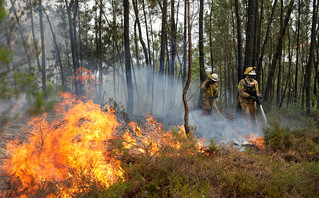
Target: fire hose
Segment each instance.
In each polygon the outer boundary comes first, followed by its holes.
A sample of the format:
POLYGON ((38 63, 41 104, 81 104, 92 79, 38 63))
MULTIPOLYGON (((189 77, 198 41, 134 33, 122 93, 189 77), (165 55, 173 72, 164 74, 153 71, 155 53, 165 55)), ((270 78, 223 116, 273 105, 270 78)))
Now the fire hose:
POLYGON ((222 115, 217 107, 215 100, 213 100, 213 102, 214 106, 221 118, 223 118, 225 120, 232 120, 233 118, 234 117, 226 118, 222 115))

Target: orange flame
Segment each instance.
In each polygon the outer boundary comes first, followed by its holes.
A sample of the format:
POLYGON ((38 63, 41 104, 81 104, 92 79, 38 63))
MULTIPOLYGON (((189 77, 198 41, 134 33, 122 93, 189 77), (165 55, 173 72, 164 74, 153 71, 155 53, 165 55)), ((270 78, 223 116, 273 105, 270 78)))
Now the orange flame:
MULTIPOLYGON (((162 130, 162 125, 155 120, 154 117, 151 116, 145 120, 147 121, 142 131, 140 127, 139 128, 137 123, 133 122, 129 123, 129 125, 133 130, 133 136, 128 130, 124 135, 124 142, 123 144, 125 148, 131 148, 130 152, 133 154, 147 154, 151 156, 156 155, 154 156, 159 156, 161 151, 161 154, 166 151, 172 150, 177 151, 181 149, 183 141, 187 139, 185 131, 184 126, 178 126, 179 130, 176 135, 169 131, 162 130), (136 138, 132 137, 135 135, 136 138)), ((196 151, 199 152, 203 152, 204 143, 204 139, 198 139, 196 145, 196 150, 189 150, 190 155, 196 151)), ((167 155, 179 154, 175 152, 165 153, 167 155)))
MULTIPOLYGON (((63 102, 56 106, 57 115, 55 121, 49 122, 46 114, 40 117, 34 119, 27 124, 31 127, 30 136, 26 142, 21 143, 17 140, 8 143, 7 148, 8 156, 12 156, 5 163, 4 171, 13 178, 13 182, 18 185, 18 196, 27 196, 32 195, 40 189, 44 189, 50 185, 54 185, 56 190, 46 196, 51 197, 71 197, 86 190, 90 186, 97 184, 106 188, 116 182, 124 176, 120 161, 113 157, 119 153, 112 153, 107 150, 108 142, 114 138, 119 134, 116 129, 119 125, 113 109, 109 108, 107 112, 101 111, 99 105, 95 104, 90 100, 86 103, 80 100, 75 100, 76 97, 67 93, 62 93, 61 96, 63 102)), ((163 130, 162 125, 150 116, 145 124, 140 127, 138 123, 132 122, 128 124, 129 128, 123 135, 123 147, 128 150, 130 154, 154 156, 167 155, 171 156, 176 155, 180 155, 178 151, 183 148, 183 143, 187 138, 184 126, 178 126, 179 131, 175 132, 163 130)), ((195 152, 201 152, 204 144, 202 139, 198 141, 195 147, 187 148, 187 154, 195 154, 195 152)))
POLYGON ((59 119, 49 124, 46 120, 46 114, 42 117, 33 119, 29 124, 32 128, 31 135, 27 142, 18 143, 18 139, 7 144, 7 152, 11 157, 5 163, 4 169, 8 174, 13 176, 20 187, 18 192, 22 195, 29 195, 50 182, 54 181, 57 188, 59 189, 61 197, 68 197, 83 190, 85 186, 98 182, 107 188, 114 182, 123 177, 123 172, 120 166, 120 162, 110 155, 106 150, 106 145, 119 125, 115 116, 112 112, 105 112, 101 111, 99 106, 90 101, 86 103, 74 100, 72 94, 63 94, 64 102, 59 105, 58 112, 60 111, 59 119), (69 108, 66 112, 63 110, 69 108))
POLYGON ((248 141, 259 149, 261 149, 261 150, 265 148, 264 136, 263 138, 263 136, 259 137, 257 135, 251 134, 250 133, 248 140, 248 141))

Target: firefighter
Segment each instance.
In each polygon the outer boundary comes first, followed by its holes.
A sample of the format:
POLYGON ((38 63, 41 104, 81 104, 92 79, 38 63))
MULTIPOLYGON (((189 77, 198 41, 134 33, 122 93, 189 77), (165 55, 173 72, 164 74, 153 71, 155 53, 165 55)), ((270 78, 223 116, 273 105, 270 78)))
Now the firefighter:
POLYGON ((212 73, 214 74, 209 75, 208 79, 203 82, 201 86, 201 90, 203 91, 203 102, 204 104, 202 108, 203 108, 204 112, 205 115, 209 115, 211 113, 213 105, 213 100, 215 100, 218 96, 219 93, 218 88, 218 76, 216 73, 212 73))
POLYGON ((244 73, 245 77, 244 79, 240 80, 238 87, 239 95, 239 100, 242 110, 242 114, 245 119, 254 127, 256 127, 257 123, 257 104, 259 105, 261 104, 259 92, 258 87, 258 82, 254 79, 256 75, 255 68, 253 67, 248 67, 245 71, 244 73))

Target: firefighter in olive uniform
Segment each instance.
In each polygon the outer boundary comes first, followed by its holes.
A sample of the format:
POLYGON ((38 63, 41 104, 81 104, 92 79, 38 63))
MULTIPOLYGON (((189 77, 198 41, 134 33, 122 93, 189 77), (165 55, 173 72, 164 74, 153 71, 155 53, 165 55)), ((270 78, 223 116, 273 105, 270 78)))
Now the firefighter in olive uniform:
POLYGON ((239 100, 242 110, 242 114, 245 119, 254 126, 256 126, 257 122, 257 104, 259 105, 261 104, 259 92, 258 87, 258 83, 254 78, 256 75, 255 68, 253 67, 248 67, 245 71, 244 73, 245 77, 244 79, 240 80, 238 87, 239 95, 239 100))
POLYGON ((208 115, 209 114, 211 113, 213 105, 213 100, 215 100, 218 96, 219 93, 218 88, 218 82, 217 84, 218 79, 218 75, 215 73, 209 76, 207 80, 205 80, 201 86, 201 88, 203 92, 203 100, 204 104, 203 106, 204 114, 208 115))

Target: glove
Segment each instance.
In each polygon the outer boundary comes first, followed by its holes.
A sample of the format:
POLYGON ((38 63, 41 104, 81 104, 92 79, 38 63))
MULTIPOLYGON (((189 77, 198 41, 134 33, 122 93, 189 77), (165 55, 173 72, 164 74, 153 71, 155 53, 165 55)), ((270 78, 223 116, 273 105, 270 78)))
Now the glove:
POLYGON ((261 99, 261 97, 257 95, 257 101, 256 101, 259 106, 262 104, 261 99))
POLYGON ((258 101, 257 97, 253 96, 250 96, 250 97, 252 101, 256 101, 257 102, 258 101))

